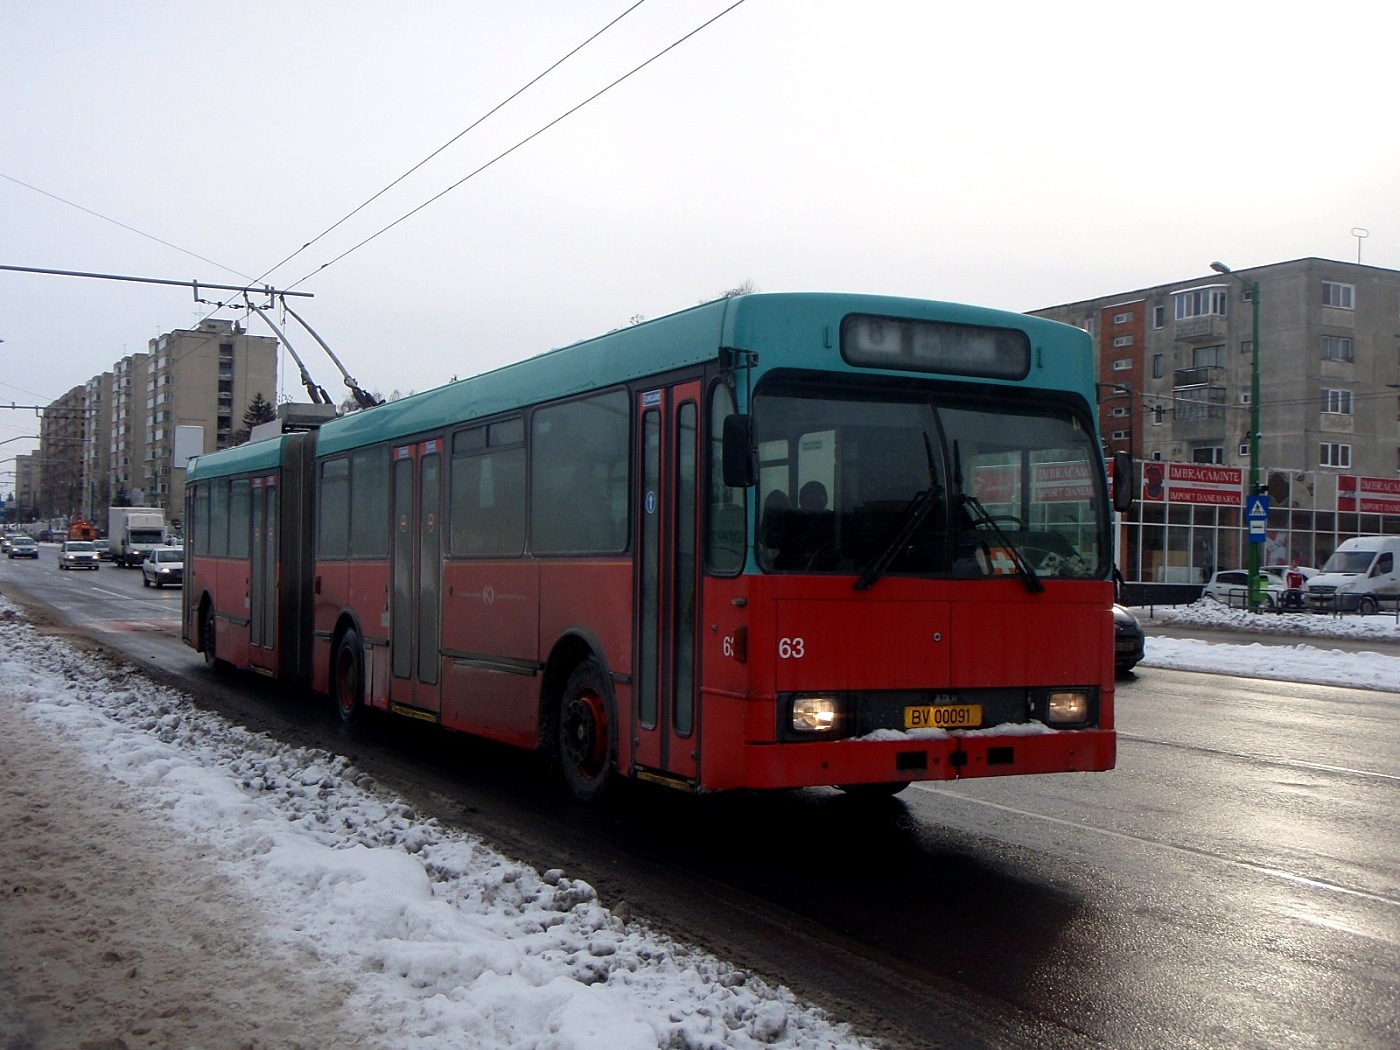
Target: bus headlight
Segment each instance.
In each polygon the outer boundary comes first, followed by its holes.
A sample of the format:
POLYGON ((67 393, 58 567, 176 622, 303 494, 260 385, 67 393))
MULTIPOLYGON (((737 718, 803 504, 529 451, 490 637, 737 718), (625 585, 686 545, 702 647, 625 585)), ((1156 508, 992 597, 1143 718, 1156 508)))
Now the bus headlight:
POLYGON ((830 732, 835 728, 837 723, 838 703, 834 697, 796 697, 792 703, 791 727, 795 732, 812 733, 830 732))
POLYGON ((1051 724, 1067 724, 1082 723, 1088 719, 1090 711, 1090 697, 1082 691, 1063 690, 1051 692, 1048 697, 1047 708, 1047 722, 1051 724))

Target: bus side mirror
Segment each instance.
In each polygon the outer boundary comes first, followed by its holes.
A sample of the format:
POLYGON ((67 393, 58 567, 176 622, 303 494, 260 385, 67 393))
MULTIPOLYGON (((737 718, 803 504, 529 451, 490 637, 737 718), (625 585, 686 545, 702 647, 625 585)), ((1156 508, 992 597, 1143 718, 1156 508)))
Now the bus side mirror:
POLYGON ((1118 451, 1113 454, 1113 490, 1112 499, 1114 510, 1121 513, 1130 510, 1134 502, 1136 483, 1133 461, 1130 453, 1118 451))
POLYGON ((722 436, 722 474, 725 485, 736 488, 746 488, 755 484, 757 479, 752 420, 748 415, 732 414, 724 418, 722 436))

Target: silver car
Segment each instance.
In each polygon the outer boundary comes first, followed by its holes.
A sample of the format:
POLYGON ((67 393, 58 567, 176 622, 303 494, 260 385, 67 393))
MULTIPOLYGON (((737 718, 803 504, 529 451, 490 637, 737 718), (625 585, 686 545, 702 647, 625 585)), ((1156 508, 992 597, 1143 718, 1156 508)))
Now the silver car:
POLYGON ((75 540, 63 541, 59 554, 59 569, 66 569, 80 568, 97 570, 100 566, 98 551, 91 541, 75 540))
POLYGON ((168 584, 181 585, 183 578, 183 547, 158 547, 149 551, 141 564, 144 586, 162 587, 168 584))

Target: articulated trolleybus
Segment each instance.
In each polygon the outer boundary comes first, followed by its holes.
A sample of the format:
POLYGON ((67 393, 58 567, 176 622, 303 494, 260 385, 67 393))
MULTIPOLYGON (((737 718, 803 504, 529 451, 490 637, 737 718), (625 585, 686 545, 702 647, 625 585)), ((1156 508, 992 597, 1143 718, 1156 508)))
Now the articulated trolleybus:
POLYGON ((1077 329, 1025 316, 929 301, 829 294, 756 294, 710 303, 298 432, 198 457, 189 467, 183 637, 208 660, 294 681, 331 696, 347 723, 372 707, 553 755, 575 795, 592 799, 621 776, 699 792, 832 785, 853 792, 894 793, 913 781, 1109 769, 1115 761, 1110 495, 1096 423, 1090 337, 1077 329))

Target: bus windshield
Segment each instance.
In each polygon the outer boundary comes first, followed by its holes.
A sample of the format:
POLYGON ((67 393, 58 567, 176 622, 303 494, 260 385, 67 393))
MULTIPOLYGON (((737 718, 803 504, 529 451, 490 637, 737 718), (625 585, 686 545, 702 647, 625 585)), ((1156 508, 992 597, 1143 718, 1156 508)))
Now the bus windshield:
POLYGON ((1109 572, 1106 484, 1092 432, 1065 404, 1028 402, 1023 392, 1007 391, 1005 398, 952 399, 924 390, 895 390, 883 383, 867 392, 790 382, 756 392, 753 407, 759 464, 759 506, 755 547, 760 567, 769 572, 857 574, 865 587, 883 575, 1000 576, 1105 578, 1109 572))

